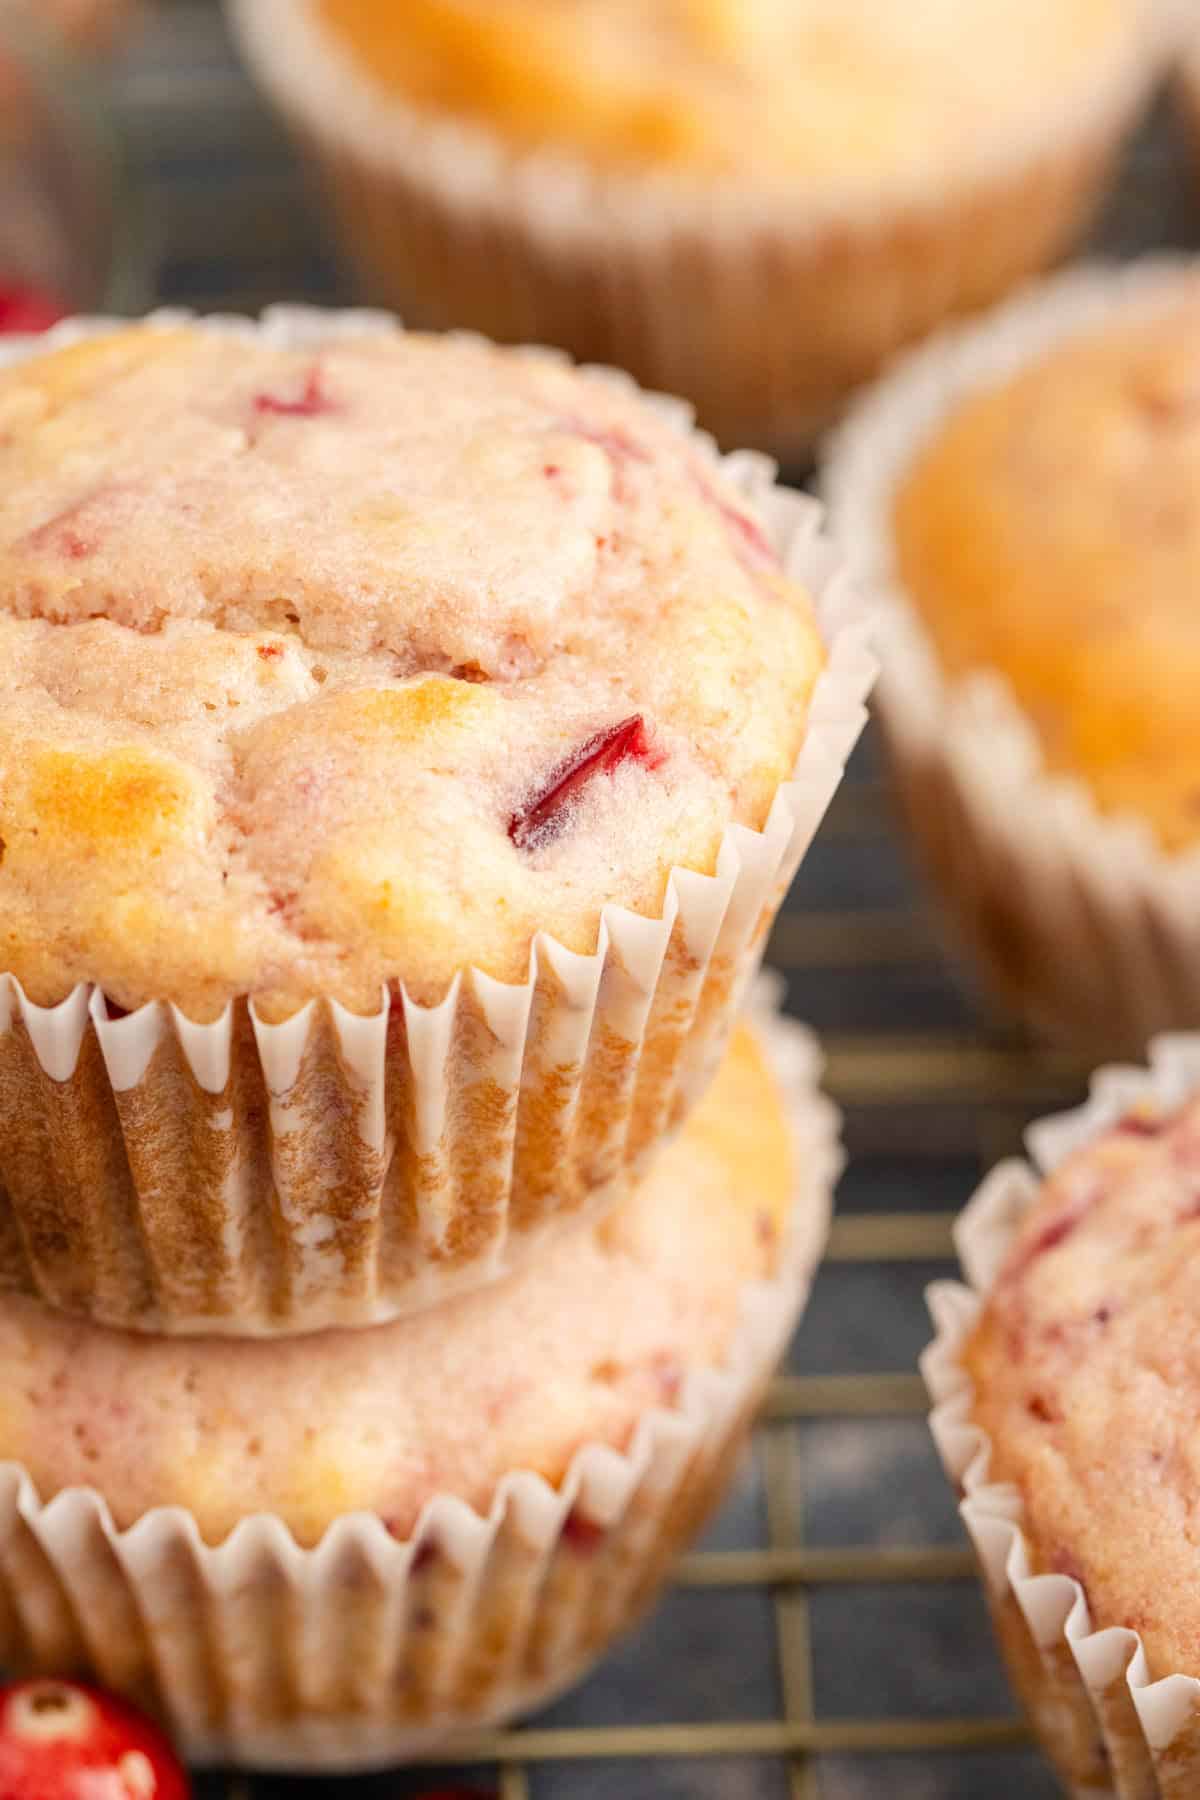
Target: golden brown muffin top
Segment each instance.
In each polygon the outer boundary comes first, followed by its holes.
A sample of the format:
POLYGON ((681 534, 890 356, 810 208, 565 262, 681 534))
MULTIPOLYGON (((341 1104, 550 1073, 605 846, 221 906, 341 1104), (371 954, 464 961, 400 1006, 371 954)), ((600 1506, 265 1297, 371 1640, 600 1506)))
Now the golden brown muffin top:
POLYGON ((896 573, 951 679, 983 668, 1002 672, 1031 721, 1049 770, 1083 778, 1101 811, 1146 819, 1167 850, 1182 850, 1200 837, 1200 605, 1200 282, 1181 278, 1175 300, 1085 332, 1045 353, 1007 380, 977 389, 958 402, 919 451, 895 495, 892 514, 896 573))
POLYGON ((165 997, 199 1018, 246 992, 272 1017, 321 992, 374 1012, 383 983, 404 982, 417 1000, 438 999, 456 970, 472 963, 501 980, 524 979, 537 930, 591 952, 606 902, 656 915, 673 865, 709 872, 730 823, 759 828, 798 754, 823 653, 808 595, 784 575, 765 528, 699 446, 634 395, 548 358, 396 332, 286 349, 250 331, 129 328, 0 371, 0 964, 46 1004, 91 979, 124 1008, 165 997))
POLYGON ((903 5, 877 0, 503 0, 309 0, 318 18, 379 83, 434 113, 474 118, 518 144, 568 147, 606 165, 660 165, 806 187, 893 186, 944 172, 946 157, 975 149, 988 133, 1042 121, 1045 107, 1085 104, 1097 74, 1128 55, 1145 18, 1135 0, 911 0, 903 5))

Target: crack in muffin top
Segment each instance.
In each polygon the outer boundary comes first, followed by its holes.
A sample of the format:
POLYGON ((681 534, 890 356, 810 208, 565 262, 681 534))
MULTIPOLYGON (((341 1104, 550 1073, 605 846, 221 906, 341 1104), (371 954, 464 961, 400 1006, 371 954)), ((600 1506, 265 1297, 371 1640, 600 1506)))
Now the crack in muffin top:
POLYGON ((91 979, 122 1008, 165 997, 200 1018, 249 993, 272 1018, 323 992, 370 1011, 389 981, 430 1002, 464 964, 522 980, 537 929, 590 952, 606 901, 657 913, 673 864, 709 871, 730 822, 759 828, 796 759, 823 654, 809 596, 783 573, 765 530, 702 448, 634 394, 547 357, 401 332, 331 340, 316 349, 281 348, 252 333, 143 325, 39 354, 0 375, 0 962, 44 1005, 91 979))

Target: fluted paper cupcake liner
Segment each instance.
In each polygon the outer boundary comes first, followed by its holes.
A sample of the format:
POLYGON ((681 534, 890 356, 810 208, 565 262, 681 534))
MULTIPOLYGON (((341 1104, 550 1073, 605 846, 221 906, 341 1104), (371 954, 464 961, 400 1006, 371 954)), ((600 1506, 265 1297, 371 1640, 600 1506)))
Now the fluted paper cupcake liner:
MULTIPOLYGON (((435 1007, 384 994, 376 1016, 353 1015, 332 999, 312 1002, 284 1024, 268 1024, 245 999, 205 1026, 158 1001, 114 1020, 100 991, 82 985, 52 1009, 32 1005, 12 976, 0 976, 0 1283, 112 1325, 167 1332, 271 1333, 380 1322, 498 1276, 560 1221, 613 1202, 685 1115, 717 1064, 778 906, 838 784, 862 725, 874 671, 866 618, 824 535, 815 503, 773 485, 773 466, 746 451, 723 460, 725 475, 763 516, 787 571, 811 593, 827 654, 794 773, 778 790, 762 831, 729 825, 711 875, 675 867, 658 918, 607 905, 594 955, 577 954, 539 933, 525 983, 507 984, 465 968, 435 1007)), ((275 309, 262 322, 205 320, 207 329, 263 331, 274 343, 323 342, 332 335, 397 328, 386 315, 275 309)), ((659 397, 655 402, 679 429, 687 429, 688 409, 659 397)), ((74 321, 48 338, 59 343, 97 326, 74 321)))
POLYGON ((517 151, 481 124, 429 116, 369 80, 304 0, 229 0, 230 18, 250 65, 314 160, 348 248, 377 296, 432 324, 472 325, 501 339, 562 344, 578 355, 627 367, 645 384, 686 394, 723 442, 756 442, 788 460, 804 453, 853 387, 875 373, 885 358, 953 312, 980 305, 1053 259, 1071 240, 1098 198, 1123 132, 1137 112, 1173 38, 1175 0, 1143 0, 1143 17, 1082 100, 1046 109, 1033 130, 981 131, 972 155, 928 181, 871 197, 849 185, 821 200, 673 176, 671 172, 604 173, 563 151, 517 151))
POLYGON ((1073 1793, 1119 1800, 1186 1800, 1200 1791, 1200 1681, 1172 1671, 1151 1668, 1137 1632, 1117 1621, 1093 1618, 1081 1584, 1067 1575, 1038 1573, 1024 1532, 1022 1503, 1014 1485, 990 1480, 991 1441, 972 1420, 973 1390, 962 1360, 965 1343, 1043 1177, 1074 1151, 1113 1126, 1141 1100, 1174 1109, 1200 1087, 1200 1035, 1182 1035, 1157 1040, 1148 1070, 1117 1066, 1098 1073, 1086 1105, 1032 1127, 1028 1139, 1035 1166, 1013 1159, 989 1175, 957 1225, 956 1243, 969 1286, 944 1281, 930 1288, 929 1299, 937 1334, 922 1360, 922 1370, 934 1407, 930 1425, 948 1476, 963 1496, 961 1513, 977 1555, 998 1639, 1012 1682, 1060 1775, 1073 1793))
POLYGON ((1200 853, 1166 855, 1144 821, 1100 814, 1083 782, 1044 769, 1033 729, 1003 677, 987 671, 947 684, 938 669, 935 651, 895 573, 890 515, 893 492, 923 444, 968 392, 1012 375, 1054 345, 1123 317, 1173 303, 1188 284, 1200 294, 1200 261, 1165 256, 1122 268, 1089 266, 1037 288, 980 324, 945 336, 907 360, 855 414, 832 446, 824 481, 832 527, 880 615, 877 706, 904 815, 961 939, 997 991, 1041 1032, 1095 1055, 1139 1053, 1156 1032, 1200 1025, 1200 853))
POLYGON ((719 1500, 764 1384, 801 1307, 827 1232, 832 1185, 840 1165, 837 1114, 818 1092, 819 1057, 809 1034, 760 1010, 757 1023, 780 1087, 795 1145, 796 1191, 792 1223, 776 1276, 745 1286, 739 1331, 722 1366, 691 1370, 675 1404, 646 1412, 625 1452, 595 1442, 579 1449, 559 1489, 531 1471, 514 1471, 502 1482, 486 1517, 448 1493, 431 1499, 407 1543, 394 1541, 380 1518, 362 1512, 339 1519, 316 1548, 301 1549, 278 1517, 248 1517, 221 1545, 205 1545, 190 1514, 176 1507, 149 1512, 129 1530, 116 1530, 100 1493, 75 1488, 43 1505, 21 1467, 0 1463, 0 1665, 12 1670, 85 1673, 159 1713, 194 1759, 261 1766, 348 1769, 395 1760, 536 1705, 577 1677, 613 1635, 648 1604, 678 1547, 719 1500))

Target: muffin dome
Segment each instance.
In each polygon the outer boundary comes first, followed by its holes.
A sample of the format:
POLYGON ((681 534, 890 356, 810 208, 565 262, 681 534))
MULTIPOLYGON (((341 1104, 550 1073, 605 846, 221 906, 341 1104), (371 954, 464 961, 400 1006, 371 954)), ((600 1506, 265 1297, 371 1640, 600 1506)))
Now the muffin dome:
MULTIPOLYGON (((407 1537, 429 1497, 445 1491, 486 1513, 499 1480, 513 1469, 532 1469, 557 1483, 580 1445, 593 1440, 624 1448, 645 1412, 677 1402, 690 1370, 719 1365, 736 1337, 746 1284, 778 1273, 798 1177, 785 1109, 755 1037, 743 1027, 707 1096, 647 1179, 606 1221, 559 1236, 532 1264, 507 1281, 393 1325, 276 1341, 136 1337, 87 1325, 11 1296, 0 1311, 0 1458, 25 1464, 44 1501, 71 1485, 96 1487, 123 1528, 154 1506, 178 1503, 194 1511, 203 1537, 217 1542, 247 1513, 278 1513, 301 1542, 314 1542, 339 1514, 364 1508, 382 1514, 397 1537, 407 1537)), ((825 1219, 816 1216, 796 1222, 805 1243, 818 1241, 825 1219)))
POLYGON ((1141 9, 1127 0, 974 0, 922 0, 918 6, 880 6, 873 0, 653 0, 520 0, 498 8, 487 0, 312 0, 320 20, 376 80, 430 111, 478 119, 522 146, 560 145, 606 166, 663 166, 680 171, 839 194, 903 189, 910 181, 944 180, 946 158, 966 148, 977 154, 981 136, 1026 117, 1040 124, 1044 108, 1126 57, 1141 9))
POLYGON ((1068 1573, 1084 1586, 1094 1627, 1129 1626, 1140 1632, 1153 1676, 1172 1673, 1200 1674, 1200 1590, 1196 1585, 1194 1543, 1200 1524, 1200 1449, 1196 1400, 1200 1387, 1200 1097, 1174 1112, 1144 1107, 1060 1164, 1023 1220, 961 1360, 974 1389, 970 1416, 991 1441, 988 1482, 1015 1484, 1035 1571, 1068 1573))
POLYGON ((283 1016, 316 992, 371 1011, 388 981, 429 1002, 468 963, 502 979, 523 979, 537 930, 590 952, 606 901, 654 912, 675 863, 709 873, 728 825, 760 826, 803 741, 808 699, 824 658, 807 594, 785 579, 765 532, 699 447, 624 389, 551 360, 468 342, 386 332, 285 349, 243 330, 126 329, 38 355, 0 373, 0 962, 44 1005, 89 979, 122 1008, 168 997, 194 1017, 213 1016, 232 995, 253 994, 264 1016, 283 1016))
POLYGON ((1200 496, 1200 281, 1192 274, 1164 292, 1163 303, 1130 308, 1103 326, 1082 329, 1002 382, 983 385, 960 401, 936 427, 897 489, 893 514, 895 571, 951 679, 979 668, 1005 675, 1037 735, 1048 770, 1082 777, 1101 811, 1145 818, 1168 850, 1184 849, 1200 837, 1200 745, 1194 700, 1200 678, 1200 496))

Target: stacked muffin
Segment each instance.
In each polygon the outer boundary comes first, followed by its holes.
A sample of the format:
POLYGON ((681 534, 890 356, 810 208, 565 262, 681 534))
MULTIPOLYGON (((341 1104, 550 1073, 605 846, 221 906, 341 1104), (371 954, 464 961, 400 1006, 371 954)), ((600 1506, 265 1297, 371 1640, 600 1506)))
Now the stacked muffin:
POLYGON ((808 505, 778 490, 755 458, 720 459, 677 408, 547 356, 404 334, 380 316, 285 313, 263 320, 60 329, 0 372, 0 796, 0 1180, 0 1661, 15 1668, 82 1669, 164 1713, 196 1755, 352 1767, 531 1703, 570 1678, 649 1594, 673 1547, 711 1505, 819 1252, 836 1149, 807 1046, 775 1022, 732 1033, 770 922, 858 734, 871 667, 861 621, 808 505))

